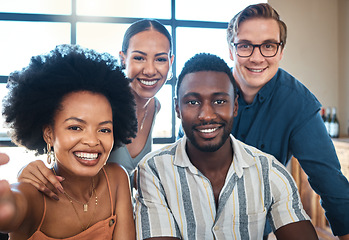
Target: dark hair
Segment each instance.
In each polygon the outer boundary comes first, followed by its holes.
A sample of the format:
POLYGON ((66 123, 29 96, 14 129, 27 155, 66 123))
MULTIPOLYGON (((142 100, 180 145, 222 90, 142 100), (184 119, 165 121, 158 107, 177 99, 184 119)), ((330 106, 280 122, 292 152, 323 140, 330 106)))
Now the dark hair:
POLYGON ((240 24, 247 20, 257 18, 272 19, 276 20, 279 26, 280 34, 280 40, 282 44, 281 47, 284 48, 286 44, 287 34, 287 27, 285 23, 281 20, 279 15, 275 9, 271 7, 268 3, 262 3, 258 4, 250 5, 241 11, 233 17, 228 26, 227 31, 227 39, 229 46, 232 39, 238 35, 240 24))
POLYGON ((54 115, 61 107, 63 97, 72 92, 87 91, 104 95, 108 100, 112 108, 114 135, 114 148, 122 143, 129 143, 131 138, 136 137, 137 127, 137 121, 135 113, 135 105, 134 98, 129 86, 129 81, 125 76, 121 70, 116 59, 106 53, 100 54, 92 50, 81 48, 80 46, 66 45, 60 45, 46 55, 40 55, 32 57, 29 66, 19 71, 14 72, 10 74, 7 87, 9 88, 9 92, 3 100, 3 114, 6 122, 12 130, 12 139, 16 144, 21 145, 42 155, 46 147, 46 143, 43 138, 43 127, 54 124, 54 115))
POLYGON ((172 38, 165 26, 158 21, 154 19, 142 19, 133 23, 126 31, 124 35, 122 46, 122 51, 125 55, 126 54, 129 46, 130 39, 135 35, 139 33, 144 31, 155 30, 167 37, 168 40, 170 44, 170 55, 172 55, 172 38))
POLYGON ((212 54, 206 53, 199 53, 194 56, 187 61, 184 66, 179 76, 178 77, 176 87, 176 94, 178 98, 178 92, 183 79, 187 74, 192 73, 203 71, 207 71, 222 72, 227 74, 233 85, 234 91, 234 99, 235 99, 237 95, 236 90, 237 92, 237 86, 231 70, 224 60, 217 56, 212 54))

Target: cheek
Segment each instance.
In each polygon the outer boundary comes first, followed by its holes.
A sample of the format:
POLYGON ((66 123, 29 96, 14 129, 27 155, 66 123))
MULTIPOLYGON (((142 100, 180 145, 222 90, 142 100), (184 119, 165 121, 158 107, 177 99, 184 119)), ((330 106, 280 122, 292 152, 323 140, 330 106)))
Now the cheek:
POLYGON ((137 65, 138 64, 133 64, 129 62, 128 62, 125 67, 126 67, 125 70, 127 77, 132 79, 136 77, 136 75, 140 73, 142 69, 141 66, 137 65))

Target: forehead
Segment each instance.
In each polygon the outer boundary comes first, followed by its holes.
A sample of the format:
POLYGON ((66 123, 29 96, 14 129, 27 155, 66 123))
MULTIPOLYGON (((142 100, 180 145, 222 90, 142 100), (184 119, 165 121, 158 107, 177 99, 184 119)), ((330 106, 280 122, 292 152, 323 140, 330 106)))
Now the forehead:
POLYGON ((196 93, 203 96, 206 95, 210 95, 220 93, 224 93, 233 96, 234 92, 233 85, 229 77, 226 73, 222 72, 208 71, 202 71, 186 74, 183 79, 178 92, 179 98, 183 97, 191 93, 196 93))
POLYGON ((77 92, 73 92, 68 94, 63 97, 61 104, 61 108, 57 112, 56 117, 60 116, 63 117, 67 115, 83 116, 92 115, 96 118, 101 117, 99 116, 106 117, 112 117, 112 111, 110 103, 104 95, 98 93, 94 93, 87 91, 81 91, 77 92))
POLYGON ((245 40, 250 41, 255 43, 259 43, 267 40, 271 40, 280 41, 280 31, 279 26, 276 20, 275 19, 257 18, 253 18, 245 21, 240 24, 238 32, 236 37, 234 37, 238 40, 245 40))
POLYGON ((169 51, 170 49, 170 43, 167 37, 163 34, 155 30, 151 29, 152 30, 148 30, 140 32, 136 34, 130 38, 129 47, 130 51, 136 50, 140 50, 145 49, 149 51, 154 50, 169 51))

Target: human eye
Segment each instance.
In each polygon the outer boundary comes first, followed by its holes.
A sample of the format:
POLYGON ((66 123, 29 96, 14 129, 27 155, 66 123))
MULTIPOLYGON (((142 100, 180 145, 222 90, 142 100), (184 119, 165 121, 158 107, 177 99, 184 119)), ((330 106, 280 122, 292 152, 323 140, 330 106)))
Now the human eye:
POLYGON ((156 61, 161 62, 167 62, 168 60, 168 59, 164 57, 159 57, 161 58, 157 58, 156 61))
POLYGON ((144 57, 140 56, 134 56, 133 59, 137 61, 143 61, 144 59, 144 57))
POLYGON ((110 133, 113 131, 109 128, 103 128, 99 130, 99 132, 106 133, 110 133))
POLYGON ((217 99, 219 100, 215 100, 214 103, 214 104, 219 105, 226 103, 228 101, 221 99, 217 99))
POLYGON ((68 130, 78 131, 83 129, 82 128, 78 126, 70 126, 69 125, 68 130))
POLYGON ((274 43, 264 43, 266 44, 262 44, 262 47, 266 50, 275 50, 277 47, 278 46, 274 43))
POLYGON ((239 43, 237 46, 238 49, 245 50, 249 49, 253 46, 251 44, 245 43, 239 43))
POLYGON ((187 103, 185 104, 192 105, 197 105, 200 103, 196 100, 189 100, 185 102, 187 103))

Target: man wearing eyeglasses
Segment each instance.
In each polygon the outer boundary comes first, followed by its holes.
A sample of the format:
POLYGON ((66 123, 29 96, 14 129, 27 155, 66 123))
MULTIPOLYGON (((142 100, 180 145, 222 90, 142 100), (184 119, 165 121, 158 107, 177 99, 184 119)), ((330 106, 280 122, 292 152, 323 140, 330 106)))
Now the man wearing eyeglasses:
MULTIPOLYGON (((334 147, 321 118, 319 112, 321 105, 314 95, 302 84, 287 72, 279 68, 279 63, 282 58, 286 42, 287 30, 285 23, 281 21, 277 12, 269 4, 258 4, 249 6, 236 15, 229 24, 227 31, 227 39, 229 44, 230 58, 234 61, 233 70, 233 75, 238 85, 239 105, 237 117, 235 117, 232 133, 236 138, 265 152, 272 154, 282 163, 286 166, 292 155, 296 157, 309 178, 310 185, 321 197, 322 203, 334 234, 340 236, 340 239, 349 239, 349 185, 348 181, 341 172, 339 162, 334 147)), ((266 229, 265 234, 271 231, 266 229)))

